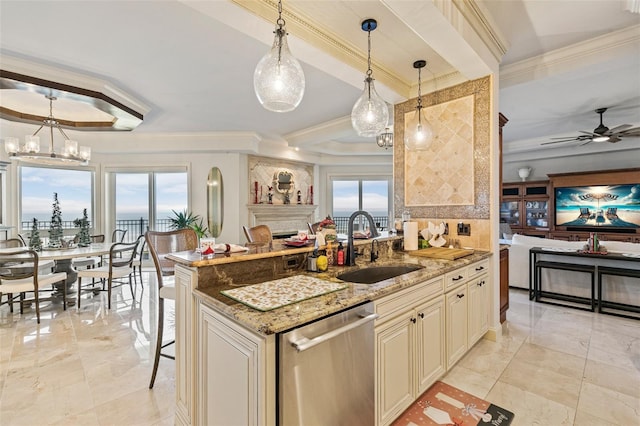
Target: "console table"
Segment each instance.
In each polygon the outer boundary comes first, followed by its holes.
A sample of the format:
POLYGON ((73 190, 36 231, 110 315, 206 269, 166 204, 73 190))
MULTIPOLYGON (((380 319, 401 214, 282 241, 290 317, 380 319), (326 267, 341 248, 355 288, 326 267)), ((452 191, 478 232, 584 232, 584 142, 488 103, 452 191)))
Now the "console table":
POLYGON ((589 310, 594 311, 597 305, 598 312, 634 318, 640 318, 640 302, 623 303, 619 301, 608 300, 603 294, 603 276, 614 276, 634 278, 640 279, 640 256, 636 254, 617 253, 609 252, 605 254, 585 252, 569 249, 533 247, 529 253, 530 258, 529 267, 529 296, 532 300, 572 307, 578 307, 574 304, 584 304, 589 306, 589 310), (541 272, 544 268, 585 273, 591 275, 591 294, 589 298, 552 292, 543 291, 541 287, 541 272), (541 255, 558 256, 559 260, 540 260, 541 255), (588 259, 589 262, 576 263, 575 258, 588 259), (561 302, 551 302, 540 300, 544 297, 560 301, 561 302), (563 301, 574 303, 570 304, 562 303, 563 301), (597 292, 595 287, 597 278, 597 292), (611 311, 602 310, 611 308, 611 311))

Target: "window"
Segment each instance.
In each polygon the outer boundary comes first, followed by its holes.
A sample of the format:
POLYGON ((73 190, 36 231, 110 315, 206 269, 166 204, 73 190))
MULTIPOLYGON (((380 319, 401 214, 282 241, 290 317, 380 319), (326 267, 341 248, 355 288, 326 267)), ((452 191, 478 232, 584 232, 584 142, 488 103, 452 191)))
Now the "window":
MULTIPOLYGON (((339 233, 346 233, 348 220, 353 211, 364 210, 372 215, 379 229, 387 229, 392 208, 392 201, 389 195, 391 191, 391 177, 371 177, 366 179, 343 177, 333 177, 331 181, 331 198, 332 202, 331 211, 339 233)), ((361 216, 355 223, 355 229, 363 229, 367 224, 365 219, 361 216)))
POLYGON ((169 217, 174 215, 172 210, 180 212, 188 208, 188 179, 186 171, 157 171, 117 172, 110 173, 113 181, 114 192, 112 196, 115 201, 113 209, 109 215, 115 219, 111 221, 112 229, 127 229, 126 239, 132 241, 148 229, 163 231, 169 230, 169 217))
POLYGON ((93 170, 77 169, 66 169, 28 166, 20 165, 19 170, 20 194, 20 231, 27 231, 31 229, 33 218, 39 220, 39 229, 48 229, 52 217, 54 193, 57 193, 62 216, 63 228, 68 229, 76 228, 72 221, 82 217, 83 209, 87 209, 89 219, 91 224, 95 222, 94 209, 94 174, 93 170))

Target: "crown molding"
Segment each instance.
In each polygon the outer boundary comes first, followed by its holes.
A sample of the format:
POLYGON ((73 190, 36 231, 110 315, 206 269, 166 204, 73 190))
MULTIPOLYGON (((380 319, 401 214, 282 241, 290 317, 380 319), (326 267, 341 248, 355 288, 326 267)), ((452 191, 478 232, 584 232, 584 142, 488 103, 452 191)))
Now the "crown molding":
POLYGON ((490 14, 483 5, 473 0, 453 0, 453 2, 469 24, 474 30, 498 62, 499 62, 509 48, 509 44, 506 38, 500 31, 498 26, 492 19, 490 14))
POLYGON ((500 87, 504 88, 562 72, 566 72, 589 63, 601 63, 606 56, 611 60, 624 55, 637 55, 640 50, 640 25, 636 25, 563 48, 557 49, 532 58, 527 59, 501 67, 500 72, 500 87))

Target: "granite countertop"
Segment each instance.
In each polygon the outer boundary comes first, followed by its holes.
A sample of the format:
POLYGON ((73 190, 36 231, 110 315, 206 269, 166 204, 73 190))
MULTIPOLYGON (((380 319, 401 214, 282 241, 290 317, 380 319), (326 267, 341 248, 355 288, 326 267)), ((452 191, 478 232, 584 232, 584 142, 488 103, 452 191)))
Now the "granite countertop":
MULTIPOLYGON (((275 239, 271 244, 258 245, 252 244, 248 244, 249 250, 244 252, 230 253, 218 253, 214 255, 204 256, 196 251, 186 251, 167 254, 167 258, 172 260, 179 264, 191 267, 200 267, 221 264, 268 258, 301 253, 312 252, 314 248, 313 244, 301 247, 290 247, 284 244, 284 240, 275 239)), ((403 237, 393 236, 389 236, 386 232, 380 237, 376 238, 378 241, 401 240, 403 237)), ((371 244, 371 239, 354 240, 354 246, 371 244)), ((346 235, 338 235, 338 237, 344 237, 342 241, 346 250, 346 235)), ((337 242, 332 245, 337 248, 337 242)), ((324 249, 325 245, 320 248, 324 249)))
POLYGON ((410 255, 404 252, 394 252, 390 257, 379 259, 374 263, 354 267, 330 266, 329 270, 322 273, 306 272, 289 277, 289 284, 295 285, 295 280, 310 275, 322 280, 343 283, 335 277, 344 272, 364 267, 409 264, 418 264, 425 268, 372 284, 364 284, 348 283, 345 289, 326 294, 265 312, 256 310, 242 304, 220 293, 221 291, 239 287, 237 286, 197 288, 193 294, 203 302, 231 318, 248 329, 267 335, 284 331, 362 303, 380 298, 472 263, 490 257, 492 253, 485 251, 475 251, 474 254, 452 261, 447 260, 424 258, 410 255))

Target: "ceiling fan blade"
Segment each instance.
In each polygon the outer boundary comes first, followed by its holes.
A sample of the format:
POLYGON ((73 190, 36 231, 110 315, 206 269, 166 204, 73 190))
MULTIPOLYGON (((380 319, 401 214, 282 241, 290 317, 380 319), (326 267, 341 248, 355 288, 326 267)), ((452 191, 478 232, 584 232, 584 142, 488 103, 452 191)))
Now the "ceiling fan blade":
POLYGON ((588 144, 594 141, 591 139, 590 139, 585 142, 579 145, 579 146, 583 146, 588 144))
POLYGON ((546 142, 540 144, 542 145, 546 145, 558 143, 562 143, 574 141, 578 141, 581 140, 576 138, 573 138, 569 139, 561 140, 546 142))
POLYGON ((587 134, 588 135, 597 137, 602 135, 596 133, 585 131, 578 131, 581 133, 587 134))
POLYGON ((631 128, 633 126, 630 124, 622 124, 624 125, 620 125, 611 129, 607 132, 604 133, 607 135, 611 135, 624 130, 631 128))
POLYGON ((615 143, 620 141, 622 139, 617 136, 613 135, 614 136, 611 136, 609 140, 607 142, 611 143, 615 143))
POLYGON ((640 127, 635 127, 637 128, 633 128, 619 132, 620 133, 616 136, 632 137, 636 136, 640 136, 640 127))

